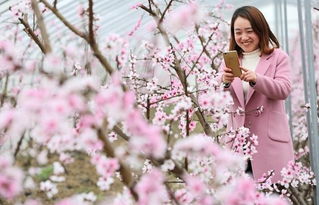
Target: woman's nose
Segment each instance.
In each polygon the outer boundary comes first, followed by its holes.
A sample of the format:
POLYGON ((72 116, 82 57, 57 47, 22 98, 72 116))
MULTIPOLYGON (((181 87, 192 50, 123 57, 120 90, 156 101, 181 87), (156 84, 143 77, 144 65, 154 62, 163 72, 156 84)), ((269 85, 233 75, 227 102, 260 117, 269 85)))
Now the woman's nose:
POLYGON ((242 40, 247 40, 249 38, 247 34, 243 34, 242 36, 242 40))

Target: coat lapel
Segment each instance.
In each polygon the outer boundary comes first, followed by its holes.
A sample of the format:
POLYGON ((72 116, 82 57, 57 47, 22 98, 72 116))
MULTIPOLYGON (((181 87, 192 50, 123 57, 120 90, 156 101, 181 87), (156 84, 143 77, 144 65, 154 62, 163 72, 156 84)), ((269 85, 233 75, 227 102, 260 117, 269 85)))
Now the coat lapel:
MULTIPOLYGON (((258 64, 256 68, 256 70, 255 72, 260 75, 264 75, 268 69, 270 65, 270 61, 271 62, 269 59, 272 55, 274 52, 272 54, 266 55, 262 55, 258 64)), ((249 86, 248 93, 247 92, 246 104, 245 102, 246 106, 249 101, 251 97, 255 91, 255 89, 254 89, 249 86)))
POLYGON ((244 96, 243 91, 242 82, 239 78, 235 78, 233 82, 232 81, 234 91, 237 97, 242 108, 244 108, 245 103, 244 102, 244 96))

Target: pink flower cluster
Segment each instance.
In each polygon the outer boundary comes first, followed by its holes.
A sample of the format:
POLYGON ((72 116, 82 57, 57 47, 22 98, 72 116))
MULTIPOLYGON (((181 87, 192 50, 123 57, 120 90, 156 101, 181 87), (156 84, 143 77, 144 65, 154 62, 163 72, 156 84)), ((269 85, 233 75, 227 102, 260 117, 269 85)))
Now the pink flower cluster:
POLYGON ((149 124, 142 115, 140 111, 134 108, 135 97, 133 92, 124 92, 122 89, 120 84, 117 84, 116 76, 114 76, 114 83, 107 89, 106 89, 96 96, 95 100, 96 104, 95 108, 97 113, 108 116, 109 127, 112 128, 117 122, 122 122, 127 131, 131 137, 130 140, 130 144, 132 151, 136 150, 138 152, 142 151, 144 154, 153 156, 158 158, 163 156, 166 148, 166 144, 161 134, 161 130, 157 127, 149 124))
POLYGON ((112 158, 108 158, 103 155, 102 155, 97 154, 92 157, 91 162, 96 166, 97 172, 100 175, 106 178, 113 176, 115 172, 119 169, 119 164, 117 159, 112 158))
POLYGON ((136 191, 138 195, 138 200, 137 204, 140 205, 146 205, 150 204, 155 205, 159 205, 164 204, 164 203, 169 201, 168 194, 166 188, 163 183, 165 179, 164 175, 161 171, 154 168, 147 173, 142 176, 135 188, 136 191))
POLYGON ((9 41, 5 40, 0 40, 0 62, 2 66, 1 65, 0 71, 2 74, 3 75, 5 73, 9 73, 13 72, 22 68, 21 61, 20 57, 19 59, 19 54, 16 49, 13 43, 9 41))
POLYGON ((19 194, 22 190, 22 184, 24 176, 23 172, 17 167, 13 166, 13 160, 10 155, 6 154, 2 154, 0 157, 0 197, 2 197, 6 199, 11 199, 19 194))
POLYGON ((166 25, 168 30, 172 32, 175 32, 180 30, 181 29, 185 29, 197 23, 198 23, 204 18, 205 14, 203 10, 196 2, 193 1, 189 3, 189 4, 181 6, 178 8, 172 11, 167 17, 165 24, 166 25))
MULTIPOLYGON (((107 36, 105 40, 105 47, 104 45, 103 50, 106 54, 107 52, 107 56, 112 59, 115 60, 114 64, 114 68, 115 67, 119 69, 124 67, 127 61, 128 55, 128 48, 129 44, 127 40, 128 39, 121 38, 119 35, 115 34, 111 34, 107 36)), ((138 28, 133 28, 136 29, 138 28)))
POLYGON ((208 113, 212 118, 213 122, 211 126, 214 131, 217 131, 224 128, 227 125, 229 116, 226 114, 228 110, 228 108, 233 102, 231 97, 230 94, 219 89, 215 89, 215 90, 200 95, 199 99, 200 107, 204 110, 208 112, 208 113))
POLYGON ((12 15, 14 16, 12 17, 19 18, 23 18, 24 15, 30 13, 31 13, 31 1, 20 1, 16 4, 11 6, 9 9, 10 10, 12 15))
POLYGON ((283 178, 279 183, 282 185, 286 188, 288 188, 290 186, 294 187, 298 187, 299 184, 306 184, 315 185, 315 178, 314 174, 308 167, 304 166, 303 166, 301 162, 296 162, 290 161, 287 166, 281 170, 281 174, 283 178))
POLYGON ((182 162, 186 157, 188 160, 188 166, 190 171, 196 175, 201 176, 202 180, 206 181, 208 183, 214 184, 218 186, 227 182, 227 181, 242 175, 244 170, 245 163, 243 157, 226 149, 222 149, 219 145, 214 142, 212 138, 202 135, 194 135, 187 138, 177 141, 173 149, 172 154, 172 158, 177 161, 182 162))
POLYGON ((220 202, 221 201, 223 201, 223 204, 228 205, 236 205, 243 204, 252 205, 256 204, 265 205, 288 205, 288 203, 285 199, 273 196, 267 196, 262 193, 257 191, 256 189, 255 182, 250 178, 239 178, 235 180, 231 183, 231 185, 226 189, 222 190, 218 194, 220 202))
POLYGON ((296 188, 302 185, 314 186, 316 184, 315 182, 315 178, 314 174, 308 167, 304 166, 303 166, 301 162, 297 162, 291 161, 287 164, 287 166, 282 169, 281 172, 282 179, 275 184, 273 184, 272 179, 274 175, 274 171, 268 171, 270 172, 264 174, 262 178, 258 179, 257 189, 265 191, 268 192, 274 192, 279 194, 285 196, 289 197, 290 195, 289 189, 292 187, 292 188, 296 188), (279 186, 281 187, 279 190, 279 186))
POLYGON ((231 144, 231 148, 234 152, 242 154, 248 158, 252 158, 253 153, 254 154, 258 152, 256 148, 258 144, 258 137, 255 135, 250 133, 249 129, 244 127, 240 127, 236 130, 230 130, 224 137, 226 138, 227 144, 231 144))

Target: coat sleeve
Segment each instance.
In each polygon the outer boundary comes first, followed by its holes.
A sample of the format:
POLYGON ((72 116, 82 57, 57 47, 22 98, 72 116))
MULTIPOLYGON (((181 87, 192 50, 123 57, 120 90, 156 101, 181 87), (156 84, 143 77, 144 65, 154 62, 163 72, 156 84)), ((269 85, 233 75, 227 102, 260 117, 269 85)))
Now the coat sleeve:
POLYGON ((275 73, 273 78, 268 76, 261 75, 257 73, 257 78, 255 86, 253 87, 256 91, 261 93, 267 96, 268 98, 276 100, 282 100, 286 99, 289 95, 291 91, 291 83, 290 79, 291 71, 290 66, 289 59, 287 54, 282 53, 278 56, 277 65, 276 63, 275 73))
MULTIPOLYGON (((218 71, 216 79, 219 84, 221 85, 223 81, 222 78, 224 73, 223 68, 225 67, 225 63, 223 61, 219 67, 219 71, 218 71)), ((223 90, 228 91, 230 91, 232 89, 232 85, 230 85, 230 86, 226 88, 224 86, 223 90)))

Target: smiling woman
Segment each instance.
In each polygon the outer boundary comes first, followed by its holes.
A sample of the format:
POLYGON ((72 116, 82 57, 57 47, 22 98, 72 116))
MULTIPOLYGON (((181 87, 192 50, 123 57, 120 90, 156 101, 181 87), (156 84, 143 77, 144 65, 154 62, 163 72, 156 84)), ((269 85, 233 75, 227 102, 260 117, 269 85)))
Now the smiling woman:
POLYGON ((241 17, 239 17, 235 20, 234 24, 234 28, 235 32, 234 31, 235 36, 235 40, 238 46, 243 49, 244 52, 251 52, 259 48, 259 38, 257 34, 254 31, 249 20, 246 19, 241 17))
MULTIPOLYGON (((290 66, 288 56, 284 51, 280 50, 278 41, 270 29, 268 24, 263 15, 257 8, 250 6, 244 6, 236 10, 232 16, 231 25, 231 36, 229 49, 238 51, 240 58, 242 74, 239 78, 235 78, 230 68, 223 66, 223 72, 222 79, 225 86, 225 90, 229 90, 233 98, 234 102, 232 109, 235 114, 237 109, 244 111, 239 115, 232 114, 229 122, 228 129, 236 129, 242 126, 249 128, 252 135, 257 135, 259 143, 257 147, 257 154, 252 155, 251 167, 255 181, 260 181, 269 170, 274 174, 272 179, 274 183, 278 182, 281 178, 280 170, 288 164, 288 162, 294 160, 293 149, 287 117, 285 113, 285 100, 291 92, 290 71, 290 66)), ((230 147, 234 147, 234 140, 229 140, 230 147)))

